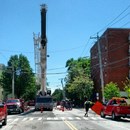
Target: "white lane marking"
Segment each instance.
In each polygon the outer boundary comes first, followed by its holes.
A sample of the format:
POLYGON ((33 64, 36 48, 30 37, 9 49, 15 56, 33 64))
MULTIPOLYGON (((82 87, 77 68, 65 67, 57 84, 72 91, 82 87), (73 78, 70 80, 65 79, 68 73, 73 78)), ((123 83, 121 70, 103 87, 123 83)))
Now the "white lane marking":
POLYGON ((31 118, 29 120, 31 121, 35 118, 31 118))
POLYGON ((56 117, 54 117, 54 120, 58 120, 58 118, 56 117))
POLYGON ((81 118, 77 117, 76 118, 77 120, 81 120, 81 118))
POLYGON ((25 118, 21 121, 25 121, 29 118, 25 118))
POLYGON ((65 117, 61 117, 62 121, 63 120, 67 119, 65 117))
POLYGON ((52 120, 52 118, 48 117, 47 116, 47 120, 52 120))
POLYGON ((13 119, 7 119, 7 121, 11 121, 13 119))
POLYGON ((88 120, 90 120, 86 117, 83 117, 83 119, 88 120))
POLYGON ((104 120, 106 118, 97 117, 96 118, 100 120, 104 120))
POLYGON ((15 118, 17 119, 14 119, 14 122, 19 120, 19 118, 15 118))
POLYGON ((96 120, 98 119, 94 117, 90 117, 91 118, 89 119, 96 120))
POLYGON ((39 118, 38 119, 38 120, 42 120, 42 117, 41 117, 39 118))
POLYGON ((72 117, 68 117, 69 120, 73 120, 73 118, 72 117))

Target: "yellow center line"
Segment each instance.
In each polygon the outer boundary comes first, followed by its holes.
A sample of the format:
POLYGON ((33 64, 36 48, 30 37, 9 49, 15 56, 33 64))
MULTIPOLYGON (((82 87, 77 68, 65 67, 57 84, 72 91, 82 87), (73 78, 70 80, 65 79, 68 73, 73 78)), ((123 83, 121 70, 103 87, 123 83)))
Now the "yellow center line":
POLYGON ((78 130, 75 126, 68 121, 67 120, 63 120, 66 125, 72 130, 78 130))

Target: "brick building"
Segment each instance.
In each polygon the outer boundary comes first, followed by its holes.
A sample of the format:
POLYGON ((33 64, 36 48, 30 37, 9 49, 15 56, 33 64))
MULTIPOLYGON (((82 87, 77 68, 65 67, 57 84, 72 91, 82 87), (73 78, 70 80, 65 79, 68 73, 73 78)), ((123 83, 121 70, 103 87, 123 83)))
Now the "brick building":
POLYGON ((101 86, 99 62, 99 57, 98 42, 100 46, 100 52, 102 64, 102 68, 103 76, 104 86, 111 81, 118 84, 122 96, 126 95, 127 94, 123 91, 124 89, 124 87, 122 81, 126 81, 126 77, 130 78, 130 69, 129 71, 130 63, 130 46, 129 48, 130 42, 130 29, 114 28, 108 28, 99 39, 93 46, 91 49, 90 54, 91 52, 91 75, 94 82, 95 94, 98 93, 99 93, 99 98, 101 101, 102 97, 101 90, 102 90, 101 86))

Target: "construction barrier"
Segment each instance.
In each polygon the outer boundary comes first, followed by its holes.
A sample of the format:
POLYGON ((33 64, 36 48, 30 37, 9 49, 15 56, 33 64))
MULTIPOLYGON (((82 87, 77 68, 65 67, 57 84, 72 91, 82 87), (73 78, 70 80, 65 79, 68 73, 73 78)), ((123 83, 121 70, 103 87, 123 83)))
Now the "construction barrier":
POLYGON ((96 114, 100 115, 101 110, 103 106, 103 104, 101 102, 97 101, 91 108, 96 114))

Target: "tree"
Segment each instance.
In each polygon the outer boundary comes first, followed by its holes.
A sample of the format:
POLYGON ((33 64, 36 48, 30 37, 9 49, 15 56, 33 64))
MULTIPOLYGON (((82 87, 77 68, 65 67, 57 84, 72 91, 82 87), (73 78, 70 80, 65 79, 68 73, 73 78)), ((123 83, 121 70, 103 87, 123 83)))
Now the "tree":
POLYGON ((120 97, 120 92, 118 87, 116 83, 110 82, 110 83, 105 85, 104 92, 105 99, 108 100, 112 98, 113 97, 120 97))
POLYGON ((93 87, 93 82, 90 78, 90 59, 85 57, 83 58, 78 58, 78 60, 75 60, 72 58, 66 62, 66 66, 67 68, 68 74, 65 79, 66 83, 65 89, 66 91, 66 95, 69 99, 74 100, 77 105, 83 104, 84 100, 84 97, 86 97, 90 98, 92 93, 93 87))
POLYGON ((126 78, 125 82, 123 82, 124 86, 124 90, 127 92, 128 96, 129 99, 130 97, 130 79, 126 78))
POLYGON ((8 64, 5 70, 2 74, 1 80, 0 81, 2 82, 0 82, 4 90, 7 94, 11 94, 12 92, 12 76, 14 72, 14 88, 15 92, 14 90, 15 97, 19 98, 23 98, 27 99, 30 98, 28 99, 34 98, 34 97, 36 93, 35 81, 35 77, 29 64, 29 62, 26 57, 21 54, 19 56, 17 55, 11 56, 8 62, 8 64))
POLYGON ((55 102, 56 101, 61 101, 63 98, 63 91, 61 89, 57 89, 53 92, 52 96, 55 102))

